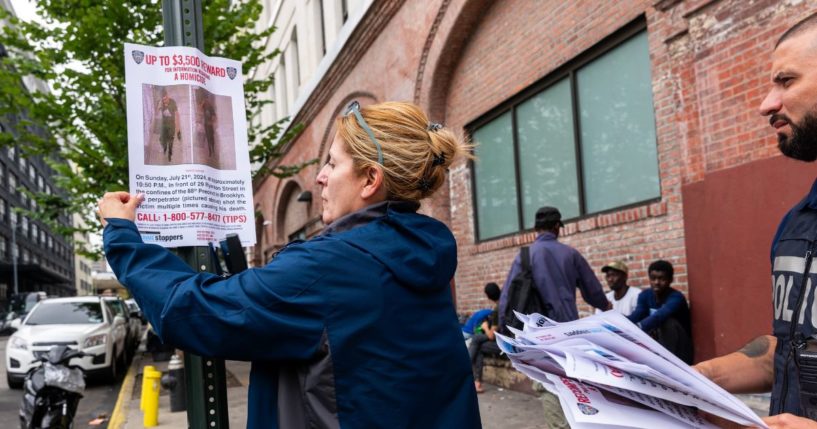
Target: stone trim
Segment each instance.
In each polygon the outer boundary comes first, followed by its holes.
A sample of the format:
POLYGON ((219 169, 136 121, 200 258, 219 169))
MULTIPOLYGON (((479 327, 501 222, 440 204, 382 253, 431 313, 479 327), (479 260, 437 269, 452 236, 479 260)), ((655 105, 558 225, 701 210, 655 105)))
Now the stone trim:
MULTIPOLYGON (((621 210, 611 213, 604 213, 567 223, 563 228, 560 237, 566 237, 598 229, 602 229, 612 226, 638 222, 651 218, 665 216, 668 210, 666 201, 662 201, 621 210)), ((476 244, 467 254, 472 255, 492 252, 498 250, 530 244, 535 240, 537 233, 533 231, 526 231, 518 234, 476 244)))
POLYGON ((415 80, 414 101, 415 104, 420 104, 422 82, 430 50, 446 12, 450 3, 450 0, 443 0, 443 1, 436 15, 425 42, 419 63, 417 73, 415 80))

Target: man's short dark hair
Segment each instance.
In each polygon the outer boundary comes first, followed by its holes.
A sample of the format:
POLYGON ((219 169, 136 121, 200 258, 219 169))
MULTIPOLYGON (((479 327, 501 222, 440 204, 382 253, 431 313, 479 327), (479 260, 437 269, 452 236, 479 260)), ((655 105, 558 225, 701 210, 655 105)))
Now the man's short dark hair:
POLYGON ((664 273, 668 274, 670 280, 672 280, 674 273, 673 265, 669 262, 665 260, 656 260, 649 265, 648 269, 648 273, 654 271, 664 272, 664 273))
POLYGON ((484 291, 487 297, 492 301, 498 301, 500 297, 501 293, 499 286, 495 282, 490 282, 485 285, 484 291))
POLYGON ((775 49, 781 44, 785 41, 793 37, 801 34, 813 29, 817 27, 817 12, 803 19, 791 27, 786 31, 783 34, 778 40, 775 45, 775 49))
POLYGON ((561 214, 558 208, 546 206, 538 209, 535 215, 534 229, 538 231, 549 231, 554 229, 555 227, 564 225, 561 221, 561 214))

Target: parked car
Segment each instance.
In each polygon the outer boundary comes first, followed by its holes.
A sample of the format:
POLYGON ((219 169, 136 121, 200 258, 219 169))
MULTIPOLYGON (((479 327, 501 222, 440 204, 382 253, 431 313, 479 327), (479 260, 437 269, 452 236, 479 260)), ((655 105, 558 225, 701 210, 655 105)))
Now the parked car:
POLYGON ((25 292, 12 295, 10 299, 10 310, 2 323, 2 330, 11 332, 15 331, 25 317, 34 307, 40 301, 47 299, 47 294, 44 292, 25 292))
POLYGON ((126 320, 120 316, 115 316, 108 304, 101 297, 84 297, 54 298, 39 302, 26 317, 17 331, 7 340, 5 364, 8 384, 10 388, 20 388, 27 372, 40 363, 34 361, 47 352, 53 345, 65 345, 73 349, 80 350, 90 355, 75 361, 88 377, 103 376, 110 381, 115 381, 125 368, 126 355, 125 353, 127 329, 126 320))
POLYGON ((113 311, 115 316, 122 316, 126 321, 127 328, 126 343, 126 350, 129 356, 131 356, 138 346, 141 336, 142 323, 137 314, 133 314, 127 304, 120 297, 110 297, 104 296, 103 298, 113 311))

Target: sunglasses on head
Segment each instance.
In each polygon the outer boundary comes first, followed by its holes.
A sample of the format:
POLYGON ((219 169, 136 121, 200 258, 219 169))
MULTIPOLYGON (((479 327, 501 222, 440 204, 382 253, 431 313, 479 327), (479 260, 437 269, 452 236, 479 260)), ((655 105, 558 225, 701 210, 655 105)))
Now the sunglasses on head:
POLYGON ((360 105, 358 101, 352 101, 347 107, 344 112, 342 116, 347 116, 353 113, 356 118, 358 123, 364 130, 368 135, 375 146, 377 150, 378 159, 378 163, 383 166, 383 158, 381 146, 375 137, 373 132, 364 119, 360 112, 360 105))

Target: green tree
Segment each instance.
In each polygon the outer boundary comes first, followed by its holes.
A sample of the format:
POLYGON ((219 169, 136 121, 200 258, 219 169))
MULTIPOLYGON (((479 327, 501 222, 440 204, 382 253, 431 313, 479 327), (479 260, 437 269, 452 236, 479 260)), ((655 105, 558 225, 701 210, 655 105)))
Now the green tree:
MULTIPOLYGON (((17 115, 21 120, 0 136, 0 147, 15 145, 23 156, 42 155, 56 172, 55 183, 69 198, 39 193, 28 195, 36 200, 40 209, 30 215, 47 222, 52 229, 69 236, 76 231, 99 231, 100 226, 94 212, 96 200, 107 190, 128 190, 128 171, 124 60, 124 42, 163 46, 163 33, 161 3, 156 0, 42 0, 37 3, 37 12, 45 24, 20 21, 0 8, 0 19, 9 22, 0 32, 0 42, 9 52, 8 57, 0 58, 0 115, 17 115), (87 226, 83 229, 77 227, 63 228, 53 220, 59 212, 81 214, 87 226), (28 91, 21 82, 32 77, 48 84, 52 91, 28 91)), ((261 0, 202 0, 202 9, 206 54, 242 61, 246 78, 244 87, 249 141, 256 143, 249 155, 254 165, 261 165, 254 176, 271 174, 281 176, 291 175, 299 166, 271 166, 280 155, 280 149, 301 127, 295 127, 279 140, 283 121, 263 127, 254 119, 268 102, 260 97, 269 90, 273 78, 264 76, 248 77, 260 64, 272 60, 279 52, 268 52, 263 45, 274 28, 258 32, 254 29, 262 10, 261 0)), ((78 252, 87 254, 90 250, 82 243, 76 243, 78 252)))

